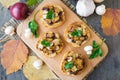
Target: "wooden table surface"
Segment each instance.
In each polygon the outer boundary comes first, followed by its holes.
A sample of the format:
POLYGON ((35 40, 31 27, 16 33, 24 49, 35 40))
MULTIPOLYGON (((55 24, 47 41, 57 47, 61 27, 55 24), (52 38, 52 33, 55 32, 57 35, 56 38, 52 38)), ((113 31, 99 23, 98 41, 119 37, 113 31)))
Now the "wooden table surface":
MULTIPOLYGON (((107 43, 109 49, 109 53, 107 57, 102 61, 88 77, 87 80, 120 80, 120 34, 117 35, 113 37, 114 36, 108 36, 104 34, 100 24, 101 16, 99 16, 94 13, 93 15, 86 18, 88 22, 88 24, 92 25, 95 30, 103 37, 107 39, 106 43, 107 43)), ((5 71, 1 65, 0 66, 0 80, 27 80, 24 76, 21 70, 17 72, 7 76, 5 75, 5 71)), ((1 26, 11 18, 11 17, 8 10, 5 7, 4 9, 0 3, 0 26, 1 26), (2 19, 1 17, 2 15, 2 19)), ((106 0, 103 2, 107 7, 111 8, 115 8, 120 9, 120 0, 106 0)), ((76 5, 77 0, 70 0, 72 4, 76 5)), ((26 0, 22 0, 20 1, 24 1, 26 0)), ((99 5, 101 4, 96 4, 99 5)), ((118 27, 120 27, 119 25, 118 27)))

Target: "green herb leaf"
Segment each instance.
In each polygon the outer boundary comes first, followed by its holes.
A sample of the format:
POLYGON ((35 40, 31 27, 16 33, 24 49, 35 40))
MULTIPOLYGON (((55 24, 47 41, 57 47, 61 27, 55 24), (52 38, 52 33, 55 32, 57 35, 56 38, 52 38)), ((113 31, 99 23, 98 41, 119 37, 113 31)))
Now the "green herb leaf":
MULTIPOLYGON (((93 45, 92 43, 93 49, 92 53, 89 58, 90 59, 92 59, 97 57, 98 56, 102 57, 103 56, 103 52, 101 48, 102 43, 101 45, 100 45, 95 42, 97 41, 93 41, 93 45)), ((102 42, 103 44, 103 41, 102 42)))
POLYGON ((47 47, 51 46, 50 45, 50 42, 46 40, 44 40, 40 43, 43 45, 47 47))
POLYGON ((99 47, 99 46, 94 39, 92 46, 93 44, 93 48, 95 48, 99 47))
POLYGON ((27 0, 27 2, 28 6, 32 6, 38 4, 40 1, 40 3, 44 1, 45 0, 27 0))
POLYGON ((35 20, 31 20, 33 21, 30 21, 28 25, 31 30, 31 31, 36 38, 38 37, 38 25, 36 21, 35 20))
POLYGON ((94 52, 90 55, 89 59, 92 59, 97 57, 98 55, 97 51, 92 51, 94 52))
POLYGON ((28 6, 32 6, 37 4, 38 2, 38 0, 27 0, 27 2, 28 6))
POLYGON ((45 0, 39 0, 40 3, 44 1, 45 0))
POLYGON ((71 69, 74 65, 74 63, 73 62, 69 62, 65 64, 65 69, 71 69))
POLYGON ((103 52, 101 48, 99 48, 98 52, 100 57, 101 56, 102 57, 103 56, 103 52))
POLYGON ((54 19, 56 17, 54 11, 53 10, 49 10, 46 17, 48 19, 54 19))
POLYGON ((82 31, 80 30, 74 30, 76 31, 72 31, 71 34, 73 36, 77 36, 78 37, 82 35, 82 31))

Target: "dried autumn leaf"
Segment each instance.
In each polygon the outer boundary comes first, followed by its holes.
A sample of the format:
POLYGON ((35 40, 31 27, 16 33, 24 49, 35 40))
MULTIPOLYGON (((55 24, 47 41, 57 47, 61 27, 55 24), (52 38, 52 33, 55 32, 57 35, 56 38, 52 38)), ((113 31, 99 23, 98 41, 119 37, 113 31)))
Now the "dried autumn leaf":
POLYGON ((1 53, 1 62, 3 66, 6 70, 6 74, 8 74, 18 71, 20 68, 21 70, 21 68, 24 62, 25 63, 26 62, 28 54, 28 49, 24 44, 22 41, 18 40, 11 40, 7 42, 5 43, 7 44, 5 44, 1 53))
POLYGON ((114 36, 118 34, 120 31, 120 10, 118 9, 114 9, 108 8, 106 12, 102 17, 101 22, 103 30, 106 35, 110 35, 114 36))
POLYGON ((0 3, 2 3, 3 7, 7 8, 12 5, 15 4, 15 3, 21 1, 19 0, 0 0, 0 3))
POLYGON ((51 79, 55 80, 59 80, 52 72, 45 63, 41 68, 40 70, 39 68, 39 70, 34 67, 33 65, 34 61, 39 60, 36 56, 29 56, 27 61, 24 65, 23 68, 23 72, 27 79, 28 77, 28 80, 53 80, 51 79))

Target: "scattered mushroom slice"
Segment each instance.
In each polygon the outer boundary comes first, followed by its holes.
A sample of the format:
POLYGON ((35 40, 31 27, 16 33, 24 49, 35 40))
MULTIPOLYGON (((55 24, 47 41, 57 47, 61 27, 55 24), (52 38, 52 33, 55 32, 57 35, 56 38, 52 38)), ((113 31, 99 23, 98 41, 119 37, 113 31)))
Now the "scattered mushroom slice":
POLYGON ((53 57, 57 54, 61 52, 63 47, 63 43, 58 34, 53 32, 46 32, 48 33, 44 33, 40 39, 38 40, 37 45, 37 49, 43 52, 43 54, 44 54, 48 57, 53 57))

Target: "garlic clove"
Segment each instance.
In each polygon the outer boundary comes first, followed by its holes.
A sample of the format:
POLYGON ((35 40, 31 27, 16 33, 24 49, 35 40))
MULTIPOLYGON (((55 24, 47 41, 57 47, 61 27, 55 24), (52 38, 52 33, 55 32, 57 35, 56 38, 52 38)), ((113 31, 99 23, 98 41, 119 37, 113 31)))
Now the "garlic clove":
POLYGON ((15 28, 11 26, 7 26, 9 27, 6 27, 5 32, 4 30, 5 34, 12 35, 16 32, 14 32, 15 30, 15 28))
POLYGON ((87 51, 92 51, 93 49, 93 47, 91 46, 86 46, 85 48, 84 46, 84 51, 89 52, 87 51))
POLYGON ((95 2, 94 4, 93 0, 79 0, 77 3, 76 8, 76 12, 77 10, 78 15, 85 17, 89 16, 89 15, 93 14, 93 13, 95 9, 95 2))
POLYGON ((37 69, 41 69, 41 68, 43 64, 42 60, 37 60, 33 62, 33 66, 37 69))
POLYGON ((94 2, 99 3, 103 2, 105 0, 94 0, 94 2))
POLYGON ((96 8, 96 12, 98 15, 102 15, 105 14, 106 10, 105 5, 103 4, 101 5, 96 8))
POLYGON ((33 36, 32 32, 25 32, 24 36, 26 37, 24 38, 32 38, 33 36))

